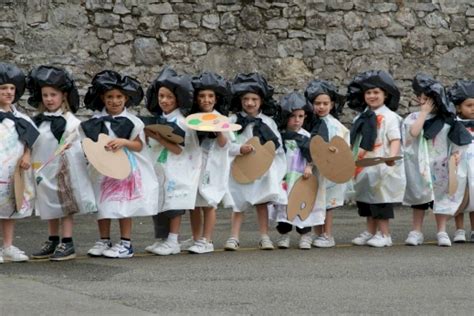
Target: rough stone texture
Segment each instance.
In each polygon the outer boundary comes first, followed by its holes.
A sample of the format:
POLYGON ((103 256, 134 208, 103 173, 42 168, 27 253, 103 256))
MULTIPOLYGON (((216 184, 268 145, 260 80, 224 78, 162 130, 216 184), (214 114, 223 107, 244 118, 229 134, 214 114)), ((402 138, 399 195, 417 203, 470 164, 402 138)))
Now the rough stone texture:
MULTIPOLYGON (((176 0, 86 0, 80 1, 46 0, 4 1, 0 18, 0 57, 2 61, 15 63, 26 71, 39 64, 55 64, 71 71, 77 80, 81 94, 85 93, 92 77, 98 71, 109 68, 137 77, 141 82, 146 83, 153 79, 162 67, 169 64, 179 71, 193 74, 204 69, 215 71, 231 79, 239 72, 260 71, 275 88, 277 96, 295 89, 304 89, 308 80, 313 77, 332 80, 345 91, 345 86, 357 72, 378 68, 391 72, 402 90, 400 114, 406 114, 409 109, 409 100, 412 95, 410 81, 418 71, 428 72, 448 85, 459 79, 474 78, 472 63, 474 43, 474 1, 464 0, 292 0, 287 1, 241 0, 188 1, 176 0)), ((347 124, 352 116, 352 112, 348 111, 342 118, 347 124)), ((20 103, 25 106, 28 95, 20 103)), ((80 115, 90 113, 81 109, 80 115)))

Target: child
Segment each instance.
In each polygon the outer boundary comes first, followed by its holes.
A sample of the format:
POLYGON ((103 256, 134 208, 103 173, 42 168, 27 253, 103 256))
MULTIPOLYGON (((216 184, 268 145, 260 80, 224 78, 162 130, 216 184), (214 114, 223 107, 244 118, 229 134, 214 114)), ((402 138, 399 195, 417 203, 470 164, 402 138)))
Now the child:
POLYGON ((25 115, 17 111, 14 105, 24 93, 25 85, 25 76, 22 71, 12 64, 0 63, 0 161, 1 165, 0 186, 0 220, 2 229, 3 247, 0 251, 0 263, 7 261, 21 262, 29 259, 24 252, 12 245, 14 236, 14 220, 31 216, 33 208, 34 190, 34 180, 30 164, 30 158, 31 148, 39 134, 31 120, 25 115), (21 168, 25 181, 25 190, 23 196, 23 202, 20 209, 16 208, 14 189, 14 173, 17 168, 21 168))
MULTIPOLYGON (((338 88, 328 81, 320 80, 313 80, 308 85, 305 91, 306 98, 312 105, 313 114, 323 122, 327 130, 327 141, 329 141, 335 136, 340 136, 350 145, 350 136, 349 131, 337 118, 340 113, 345 102, 345 97, 338 93, 338 88)), ((344 204, 345 195, 347 187, 347 183, 339 184, 326 180, 326 215, 324 225, 314 227, 316 235, 313 242, 313 246, 321 248, 329 248, 335 246, 335 241, 332 234, 333 214, 332 210, 344 204)), ((314 128, 319 125, 316 123, 309 127, 312 136, 317 135, 320 127, 314 128)))
MULTIPOLYGON (((394 112, 398 108, 400 94, 392 77, 386 71, 375 71, 371 70, 357 75, 348 86, 348 104, 350 108, 361 112, 355 119, 350 133, 351 143, 355 157, 359 159, 377 157, 391 157, 400 155, 401 145, 401 135, 400 126, 402 118, 394 112)), ((394 203, 402 202, 406 180, 402 161, 391 162, 363 168, 357 167, 354 179, 355 196, 360 217, 367 217, 367 230, 351 241, 356 245, 368 245, 374 247, 392 246, 392 241, 389 229, 389 219, 394 218, 394 203)))
MULTIPOLYGON (((214 247, 212 241, 212 235, 216 220, 216 209, 218 204, 222 201, 227 207, 232 204, 228 186, 228 181, 230 169, 230 164, 228 152, 228 133, 217 132, 213 133, 205 132, 197 132, 198 137, 202 154, 202 160, 201 171, 195 209, 191 211, 191 225, 193 233, 194 244, 187 250, 191 253, 206 253, 214 251, 214 247), (203 214, 204 225, 201 230, 201 209, 203 214)), ((192 79, 195 94, 194 105, 191 113, 203 112, 227 115, 230 90, 228 82, 220 76, 214 73, 205 72, 192 79)))
POLYGON ((451 246, 451 242, 446 231, 446 222, 458 209, 464 195, 465 187, 460 187, 454 195, 449 194, 449 180, 448 165, 451 157, 459 158, 459 152, 453 145, 461 146, 471 143, 471 137, 464 127, 460 127, 454 122, 455 112, 454 107, 446 97, 444 87, 432 78, 424 74, 417 74, 414 79, 412 85, 418 101, 421 107, 420 112, 411 113, 403 122, 403 136, 405 151, 405 158, 407 185, 403 203, 412 206, 413 212, 413 227, 405 241, 407 245, 417 246, 423 243, 422 225, 426 209, 432 208, 435 215, 437 226, 437 236, 438 246, 451 246))
POLYGON ((79 95, 73 79, 64 69, 48 66, 41 66, 31 71, 27 79, 27 85, 30 95, 28 102, 32 107, 39 108, 40 113, 33 119, 39 130, 40 134, 32 149, 33 168, 37 169, 50 160, 59 146, 67 142, 68 149, 57 158, 48 163, 36 177, 36 187, 37 197, 35 203, 35 211, 44 220, 48 220, 48 227, 49 237, 40 250, 32 255, 33 259, 48 258, 53 261, 61 261, 75 258, 76 254, 72 237, 73 223, 73 213, 88 213, 97 211, 95 203, 95 199, 87 173, 86 161, 78 137, 77 131, 80 121, 70 112, 76 112, 79 106, 79 95), (59 229, 60 219, 62 223, 62 240, 59 236, 59 229))
POLYGON ((268 214, 267 203, 287 205, 287 196, 280 184, 286 172, 286 160, 277 126, 271 117, 276 107, 272 98, 273 89, 261 75, 257 73, 238 74, 233 81, 233 98, 231 104, 231 108, 234 113, 231 117, 231 122, 242 125, 242 129, 236 132, 230 148, 230 155, 233 156, 250 154, 253 150, 252 146, 245 143, 254 136, 258 136, 261 144, 271 141, 275 144, 276 155, 269 170, 260 178, 249 184, 239 184, 230 176, 229 183, 230 191, 235 204, 232 215, 231 226, 231 236, 225 244, 225 250, 237 250, 239 246, 239 237, 241 225, 243 221, 243 212, 256 206, 260 236, 259 248, 263 250, 273 250, 274 246, 268 234, 268 214))
POLYGON ((155 236, 158 240, 152 245, 147 247, 146 251, 159 255, 168 255, 179 254, 181 250, 178 239, 182 216, 186 210, 194 209, 195 204, 201 165, 201 153, 196 133, 185 126, 185 115, 189 114, 193 103, 194 92, 190 77, 186 75, 179 75, 173 70, 166 67, 151 84, 147 91, 146 106, 148 110, 156 116, 151 123, 171 126, 174 133, 184 137, 184 144, 174 144, 159 134, 146 130, 147 135, 150 139, 149 144, 158 172, 164 174, 165 181, 164 186, 164 204, 158 215, 153 217, 155 228, 155 236))
MULTIPOLYGON (((294 184, 302 177, 306 179, 312 175, 313 168, 309 149, 310 137, 310 133, 302 128, 308 112, 311 116, 311 107, 303 95, 297 92, 293 92, 284 96, 280 101, 281 113, 281 135, 286 154, 287 168, 287 172, 282 184, 288 194, 290 194, 294 184)), ((313 209, 309 216, 303 221, 298 215, 293 220, 289 220, 287 216, 287 206, 281 205, 269 206, 270 218, 278 222, 276 228, 281 235, 277 243, 278 248, 283 249, 289 248, 290 244, 290 238, 289 233, 295 225, 297 233, 301 235, 299 243, 299 248, 305 250, 311 249, 312 239, 311 228, 316 225, 320 225, 324 223, 326 198, 325 197, 326 188, 324 178, 318 175, 318 189, 313 209)))
POLYGON ((95 194, 99 213, 98 220, 100 239, 87 253, 91 256, 103 256, 111 258, 130 258, 134 254, 131 242, 132 222, 132 217, 139 216, 148 216, 156 214, 159 202, 159 188, 157 178, 145 147, 144 125, 141 120, 127 111, 127 106, 138 105, 143 97, 143 91, 138 81, 128 76, 122 76, 114 71, 106 70, 99 73, 94 77, 85 97, 84 102, 87 108, 98 111, 91 119, 81 123, 82 130, 86 137, 96 141, 99 133, 104 133, 113 138, 107 145, 107 149, 114 151, 124 149, 128 157, 132 171, 126 179, 118 180, 101 175, 92 167, 90 171, 91 180, 95 194), (112 218, 118 218, 120 226, 120 242, 112 246, 110 239, 110 227, 112 218))
POLYGON ((466 81, 457 81, 452 88, 449 90, 448 95, 451 102, 453 102, 457 109, 458 119, 466 128, 470 132, 473 139, 471 143, 461 157, 460 169, 465 170, 467 177, 466 196, 468 203, 464 209, 459 210, 460 213, 455 217, 456 227, 456 231, 453 240, 455 242, 465 242, 466 240, 464 226, 464 212, 469 213, 471 228, 470 241, 474 243, 474 81, 466 81))

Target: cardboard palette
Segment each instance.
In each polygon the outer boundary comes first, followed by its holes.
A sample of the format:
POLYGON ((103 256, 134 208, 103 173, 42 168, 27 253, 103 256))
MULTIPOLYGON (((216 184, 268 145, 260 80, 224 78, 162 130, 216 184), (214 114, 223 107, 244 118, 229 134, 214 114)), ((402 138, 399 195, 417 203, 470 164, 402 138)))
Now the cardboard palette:
POLYGON ((457 169, 456 160, 454 156, 451 156, 448 163, 448 191, 449 195, 453 195, 456 193, 458 185, 457 176, 457 169))
POLYGON ((159 124, 153 124, 145 127, 145 129, 149 130, 160 135, 170 142, 176 144, 180 144, 184 142, 184 138, 181 135, 175 134, 172 127, 167 125, 159 124))
POLYGON ((16 206, 16 210, 18 213, 21 209, 23 205, 24 199, 25 185, 24 170, 20 167, 20 163, 19 162, 15 169, 14 176, 14 190, 16 206))
MULTIPOLYGON (((275 156, 275 145, 271 140, 262 145, 261 145, 258 137, 252 137, 246 144, 251 145, 254 149, 252 152, 244 155, 237 156, 233 161, 231 171, 233 177, 236 182, 243 184, 251 183, 263 176, 267 172, 271 165, 275 156)), ((258 192, 254 193, 258 195, 258 192)))
POLYGON ((394 156, 392 157, 382 157, 364 158, 356 161, 355 163, 357 167, 367 167, 376 165, 381 164, 387 162, 400 160, 404 157, 400 156, 394 156))
POLYGON ((293 186, 291 191, 288 197, 287 214, 288 220, 293 221, 296 216, 299 216, 303 221, 307 219, 313 209, 316 197, 318 190, 318 181, 316 175, 312 175, 307 179, 302 178, 304 177, 300 177, 293 186))
POLYGON ((213 113, 195 113, 186 117, 186 125, 191 129, 199 131, 212 132, 239 131, 242 128, 241 125, 237 124, 230 123, 229 118, 225 116, 219 114, 213 113))
POLYGON ((105 134, 99 134, 98 141, 94 143, 91 139, 87 138, 82 141, 83 150, 88 160, 98 172, 105 176, 112 178, 121 180, 127 178, 131 172, 131 166, 126 153, 123 149, 114 152, 106 149, 106 145, 113 139, 109 136, 105 134))
POLYGON ((334 183, 344 183, 348 181, 353 177, 355 170, 355 163, 353 159, 352 152, 349 146, 344 139, 338 136, 334 136, 329 143, 326 143, 323 138, 318 135, 312 138, 310 144, 310 150, 312 159, 321 174, 334 183))

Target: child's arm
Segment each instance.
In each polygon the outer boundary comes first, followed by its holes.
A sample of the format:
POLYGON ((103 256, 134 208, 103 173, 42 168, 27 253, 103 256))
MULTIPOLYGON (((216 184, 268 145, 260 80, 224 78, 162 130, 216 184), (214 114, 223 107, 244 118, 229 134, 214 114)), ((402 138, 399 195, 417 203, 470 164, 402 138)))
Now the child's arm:
POLYGON ((31 149, 29 148, 25 145, 24 153, 23 154, 20 159, 20 166, 21 168, 26 170, 30 168, 31 164, 31 149))
POLYGON ((419 98, 420 100, 420 106, 421 106, 418 118, 417 118, 412 126, 411 125, 410 131, 410 135, 415 138, 419 136, 423 127, 425 121, 427 116, 430 112, 432 112, 434 106, 433 104, 433 100, 432 98, 428 98, 424 97, 426 98, 419 98))
POLYGON ((164 147, 174 154, 177 155, 181 154, 181 153, 183 149, 177 144, 173 143, 169 141, 163 137, 158 133, 156 133, 150 130, 145 129, 145 133, 147 137, 151 137, 157 141, 164 147))
POLYGON ((217 142, 218 144, 221 148, 226 146, 227 142, 228 142, 227 137, 223 134, 225 133, 220 132, 218 132, 216 133, 217 137, 217 142))
POLYGON ((119 150, 124 147, 132 151, 138 152, 142 150, 143 146, 143 144, 138 135, 134 140, 124 139, 126 138, 120 138, 114 139, 107 143, 107 147, 111 150, 115 152, 115 151, 119 150))
MULTIPOLYGON (((390 157, 393 157, 398 155, 400 151, 401 145, 401 140, 399 139, 392 139, 394 140, 390 140, 389 144, 390 150, 390 157)), ((385 163, 389 166, 393 166, 395 165, 395 161, 386 161, 385 163)))
POLYGON ((312 170, 313 166, 312 163, 308 162, 305 167, 303 177, 304 179, 308 179, 312 174, 312 170))

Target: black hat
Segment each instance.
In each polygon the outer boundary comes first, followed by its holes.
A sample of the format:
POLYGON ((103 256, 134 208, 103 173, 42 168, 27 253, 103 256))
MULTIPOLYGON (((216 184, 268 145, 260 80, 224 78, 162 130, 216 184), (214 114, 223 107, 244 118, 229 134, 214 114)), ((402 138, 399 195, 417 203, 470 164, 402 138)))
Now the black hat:
POLYGON ((259 95, 262 99, 261 111, 265 114, 271 116, 275 114, 277 110, 277 106, 275 101, 272 97, 274 92, 274 88, 268 84, 265 78, 258 73, 250 73, 248 74, 238 74, 234 79, 232 83, 232 92, 231 111, 236 112, 241 111, 242 107, 240 97, 246 93, 254 93, 259 95))
POLYGON ((283 96, 280 100, 279 107, 280 105, 280 118, 278 119, 280 128, 283 129, 285 128, 289 118, 293 111, 298 110, 304 110, 307 115, 311 115, 312 111, 312 107, 304 96, 304 95, 296 91, 290 93, 283 96))
POLYGON ((467 99, 474 98, 474 81, 472 80, 458 80, 448 91, 448 97, 452 103, 456 104, 454 105, 459 105, 467 99))
POLYGON ((191 80, 191 77, 187 75, 178 75, 174 70, 167 66, 160 72, 155 80, 150 85, 146 93, 146 107, 152 114, 161 115, 162 111, 158 103, 158 92, 161 87, 165 87, 172 91, 176 97, 179 109, 182 114, 186 116, 190 113, 193 104, 194 90, 191 80))
POLYGON ((78 91, 74 81, 70 74, 66 71, 64 69, 51 66, 40 66, 37 68, 32 70, 27 77, 26 82, 27 89, 29 90, 30 96, 28 99, 28 103, 36 109, 42 101, 41 87, 50 86, 58 89, 63 92, 67 92, 67 101, 72 112, 76 112, 80 105, 80 101, 78 91))
POLYGON ((86 108, 93 110, 97 110, 101 111, 105 106, 101 98, 102 95, 106 92, 117 88, 129 97, 125 106, 127 107, 139 104, 143 98, 144 94, 143 90, 139 82, 134 78, 127 76, 122 76, 117 72, 110 70, 105 70, 95 75, 85 96, 84 101, 86 108))
POLYGON ((453 105, 447 97, 444 86, 430 76, 422 73, 418 73, 414 78, 412 84, 413 89, 416 95, 419 96, 423 94, 433 99, 437 108, 440 112, 440 114, 447 115, 449 116, 456 113, 455 109, 453 105))
POLYGON ((25 90, 25 76, 23 72, 16 66, 11 64, 5 63, 0 63, 0 85, 7 84, 13 84, 15 87, 15 97, 13 103, 17 102, 23 94, 25 90))
POLYGON ((197 97, 199 91, 204 90, 212 90, 216 95, 217 100, 214 108, 220 113, 227 116, 229 109, 230 85, 228 81, 221 76, 215 73, 211 72, 204 72, 192 78, 192 84, 194 88, 195 96, 195 100, 192 112, 194 113, 199 112, 199 108, 196 97, 197 97))
POLYGON ((349 108, 362 112, 367 107, 364 98, 364 92, 370 89, 379 88, 385 91, 387 98, 385 101, 385 105, 393 111, 396 111, 399 105, 400 93, 391 75, 385 71, 379 70, 372 70, 357 74, 348 86, 347 99, 349 108))
POLYGON ((328 81, 324 80, 311 80, 305 90, 305 96, 310 103, 313 104, 316 97, 322 94, 325 94, 329 96, 332 102, 334 102, 334 106, 330 112, 334 117, 338 117, 338 116, 342 111, 342 109, 345 103, 345 95, 339 94, 338 89, 335 85, 328 81))

